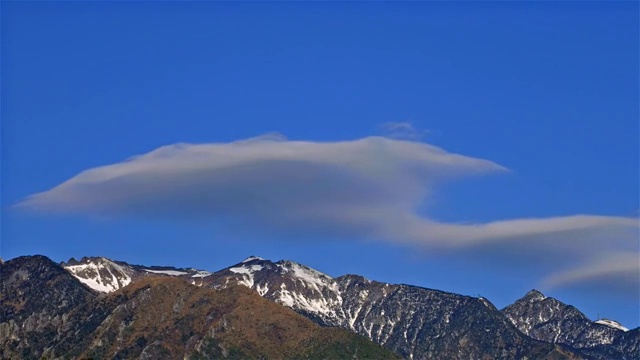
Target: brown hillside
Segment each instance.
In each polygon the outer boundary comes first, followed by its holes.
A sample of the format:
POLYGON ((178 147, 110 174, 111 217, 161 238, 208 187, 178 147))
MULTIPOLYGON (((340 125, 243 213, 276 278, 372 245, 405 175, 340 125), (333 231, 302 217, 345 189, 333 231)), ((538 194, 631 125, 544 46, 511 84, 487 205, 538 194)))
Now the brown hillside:
POLYGON ((83 341, 80 353, 72 349, 66 354, 86 358, 183 358, 186 354, 190 358, 259 358, 268 359, 335 358, 394 358, 393 354, 362 337, 337 328, 323 328, 289 309, 264 299, 251 290, 241 286, 234 286, 221 290, 199 288, 177 278, 148 278, 137 282, 112 294, 102 297, 90 305, 79 309, 70 316, 81 319, 92 315, 105 318, 83 341))

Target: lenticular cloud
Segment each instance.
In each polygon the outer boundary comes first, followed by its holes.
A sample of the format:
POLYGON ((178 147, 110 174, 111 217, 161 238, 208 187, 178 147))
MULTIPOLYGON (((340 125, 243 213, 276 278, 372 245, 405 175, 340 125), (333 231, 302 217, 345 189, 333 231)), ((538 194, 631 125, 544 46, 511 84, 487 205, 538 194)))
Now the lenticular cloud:
MULTIPOLYGON (((547 218, 512 219, 476 224, 454 224, 436 222, 415 210, 429 201, 429 196, 440 184, 457 178, 509 171, 494 162, 453 153, 425 143, 381 137, 369 137, 351 141, 329 142, 291 141, 279 134, 268 134, 260 137, 227 143, 169 145, 115 164, 88 169, 49 190, 30 196, 16 206, 23 209, 52 213, 74 213, 107 216, 132 216, 196 220, 225 219, 255 230, 327 235, 353 239, 368 238, 427 249, 438 249, 451 252, 477 250, 495 264, 511 254, 524 254, 522 261, 539 262, 550 269, 547 282, 556 285, 598 276, 602 272, 611 273, 610 267, 602 266, 578 276, 571 268, 558 268, 551 260, 573 255, 567 263, 578 271, 592 262, 600 265, 609 254, 638 257, 638 219, 589 215, 577 215, 547 218)), ((629 266, 615 270, 638 275, 639 266, 629 266)))
POLYGON ((409 210, 423 199, 433 185, 450 178, 489 172, 504 171, 502 167, 489 161, 453 154, 428 144, 371 137, 360 140, 328 143, 288 141, 279 136, 272 135, 228 143, 200 144, 177 144, 163 147, 120 163, 86 170, 50 190, 29 197, 19 206, 43 211, 117 214, 125 212, 146 213, 171 212, 175 214, 206 216, 221 213, 238 215, 268 215, 277 218, 298 210, 307 213, 312 209, 318 212, 331 212, 349 208, 366 208, 370 210, 385 207, 403 207, 409 210))

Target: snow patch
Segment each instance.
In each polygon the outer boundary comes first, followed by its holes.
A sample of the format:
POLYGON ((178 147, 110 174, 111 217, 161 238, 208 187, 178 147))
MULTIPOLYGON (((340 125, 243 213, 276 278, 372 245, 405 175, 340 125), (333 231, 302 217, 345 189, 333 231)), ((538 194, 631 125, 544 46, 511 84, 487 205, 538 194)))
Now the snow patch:
POLYGON ((213 275, 213 273, 205 271, 198 271, 198 272, 190 277, 195 278, 202 278, 207 277, 211 275, 213 275))
POLYGON ((262 270, 264 266, 258 265, 252 265, 250 266, 243 266, 239 267, 229 268, 229 271, 234 272, 232 273, 242 274, 242 280, 238 282, 252 289, 254 285, 254 280, 253 273, 262 270))
POLYGON ((247 267, 245 266, 239 267, 229 268, 229 271, 236 273, 243 274, 251 274, 255 272, 259 271, 263 269, 263 266, 259 265, 252 265, 247 267))
POLYGON ((359 294, 359 296, 361 300, 365 300, 368 297, 369 291, 365 289, 366 290, 361 290, 359 294))
POLYGON ((326 275, 310 268, 306 267, 300 265, 295 263, 291 263, 291 269, 296 277, 302 281, 305 286, 308 285, 316 291, 321 292, 320 287, 328 287, 333 288, 330 284, 333 279, 326 275))
POLYGON ((172 276, 177 276, 189 274, 186 272, 179 271, 173 270, 156 270, 144 269, 145 272, 153 273, 158 274, 164 274, 172 276))
POLYGON ((115 291, 131 283, 131 278, 128 271, 123 267, 106 258, 100 258, 86 264, 73 265, 65 266, 65 269, 78 279, 82 283, 99 292, 107 293, 115 291))
POLYGON ((260 296, 264 296, 269 290, 268 283, 265 283, 264 286, 262 286, 259 284, 256 286, 256 290, 260 296))
POLYGON ((485 307, 490 308, 491 308, 490 304, 486 298, 482 297, 479 298, 479 299, 483 304, 485 307))
POLYGON ((294 309, 303 310, 316 314, 323 315, 328 318, 337 319, 337 315, 335 309, 340 307, 342 300, 341 298, 333 299, 327 299, 323 297, 316 299, 308 298, 296 292, 291 292, 284 287, 281 286, 277 300, 280 303, 294 309))
POLYGON ((360 306, 352 313, 354 314, 348 314, 350 318, 348 320, 349 324, 351 329, 355 330, 355 329, 354 325, 357 319, 359 314, 361 311, 363 307, 363 306, 361 303, 360 306))
POLYGON ((295 307, 294 306, 295 301, 289 291, 285 289, 284 289, 280 291, 280 296, 278 299, 282 304, 291 308, 295 307))
POLYGON ((99 277, 95 279, 84 278, 74 275, 72 275, 76 278, 81 282, 94 290, 105 293, 108 293, 117 290, 117 287, 115 287, 111 285, 105 285, 100 282, 100 278, 99 277))
POLYGON ((616 321, 611 320, 607 319, 602 319, 595 321, 595 323, 604 325, 608 326, 612 328, 618 329, 626 332, 628 329, 616 321))

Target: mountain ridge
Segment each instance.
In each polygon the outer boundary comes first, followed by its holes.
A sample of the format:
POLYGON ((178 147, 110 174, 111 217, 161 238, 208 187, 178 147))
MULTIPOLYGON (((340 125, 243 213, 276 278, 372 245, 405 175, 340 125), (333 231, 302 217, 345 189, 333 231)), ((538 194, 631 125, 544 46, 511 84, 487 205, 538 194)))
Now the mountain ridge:
POLYGON ((0 264, 0 279, 3 285, 3 291, 0 297, 0 359, 38 359, 43 358, 66 359, 106 358, 149 359, 179 358, 198 359, 221 358, 237 359, 252 358, 291 359, 350 358, 361 359, 394 358, 394 354, 365 338, 342 329, 321 327, 291 310, 264 299, 254 292, 241 285, 234 285, 218 290, 194 286, 180 278, 167 276, 145 276, 105 295, 98 293, 46 257, 23 257, 0 264))
MULTIPOLYGON (((247 288, 260 297, 288 308, 326 328, 339 327, 363 336, 406 359, 457 358, 480 359, 487 356, 497 359, 525 358, 530 359, 633 359, 639 354, 640 330, 634 329, 626 332, 606 324, 594 323, 576 309, 546 296, 535 289, 500 311, 488 299, 463 295, 406 284, 389 284, 367 279, 361 275, 347 274, 335 278, 302 264, 288 260, 270 261, 253 255, 242 261, 214 272, 188 268, 135 265, 102 257, 84 257, 80 260, 73 259, 56 265, 94 296, 119 294, 144 282, 180 280, 203 290, 224 291, 231 287, 240 286, 247 288), (581 319, 573 336, 548 338, 536 331, 540 326, 530 318, 540 315, 534 311, 550 312, 560 317, 560 325, 571 319, 581 319), (596 337, 582 332, 593 328, 609 337, 596 337), (560 304, 566 306, 565 311, 557 312, 560 304)), ((564 335, 564 330, 555 332, 564 335)))
MULTIPOLYGON (((302 264, 288 260, 272 261, 253 255, 237 263, 204 276, 196 281, 188 274, 177 275, 189 280, 196 285, 215 288, 223 288, 229 284, 240 284, 252 289, 261 296, 292 309, 323 326, 338 326, 365 336, 407 358, 431 357, 438 346, 438 341, 428 343, 425 339, 439 338, 443 333, 455 333, 450 321, 455 314, 464 314, 465 321, 469 321, 479 312, 477 324, 491 320, 493 331, 502 331, 502 336, 510 339, 511 343, 528 343, 520 334, 524 332, 516 327, 516 323, 501 313, 488 299, 468 296, 413 285, 380 283, 355 274, 345 274, 335 278, 302 264), (467 307, 475 309, 474 312, 460 312, 467 307), (421 304, 428 301, 429 305, 421 304)), ((468 329, 464 325, 456 324, 477 337, 473 341, 486 345, 496 340, 484 336, 474 329, 468 329)), ((536 300, 547 299, 541 292, 533 289, 522 298, 536 300)), ((508 356, 517 356, 527 351, 516 346, 508 356)), ((569 344, 537 339, 545 343, 572 346, 569 344)))
POLYGON ((600 320, 592 321, 575 307, 564 303, 552 297, 548 297, 536 290, 532 290, 523 297, 501 310, 520 331, 535 339, 556 344, 565 344, 587 352, 596 359, 609 359, 615 352, 615 358, 623 360, 640 358, 640 336, 633 336, 635 330, 640 334, 640 327, 629 331, 616 322, 604 323, 600 320), (595 349, 602 346, 609 347, 605 354, 599 354, 595 349), (620 343, 620 339, 626 339, 628 336, 629 340, 620 343))

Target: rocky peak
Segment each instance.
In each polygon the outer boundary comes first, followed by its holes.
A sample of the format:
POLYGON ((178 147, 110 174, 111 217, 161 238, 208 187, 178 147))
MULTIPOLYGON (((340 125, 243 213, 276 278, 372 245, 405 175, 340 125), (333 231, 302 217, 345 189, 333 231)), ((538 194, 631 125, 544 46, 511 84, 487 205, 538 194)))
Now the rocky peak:
POLYGON ((119 263, 104 257, 83 257, 79 262, 72 258, 66 263, 61 263, 64 268, 81 282, 97 292, 108 293, 119 289, 131 283, 135 271, 129 266, 123 263, 119 263))
POLYGON ((541 292, 535 289, 533 289, 526 293, 524 297, 520 299, 520 301, 529 302, 536 302, 541 301, 547 299, 547 297, 541 292))
POLYGON ((69 265, 79 265, 80 263, 80 261, 79 261, 73 257, 70 258, 70 259, 65 262, 64 261, 59 264, 64 267, 64 266, 69 265))
POLYGON ((564 344, 579 348, 589 348, 613 344, 623 331, 611 325, 595 323, 573 306, 564 303, 552 297, 546 297, 538 291, 532 290, 522 298, 502 310, 505 315, 519 330, 535 339, 558 344, 564 344))
POLYGON ((251 255, 241 262, 242 263, 246 263, 256 261, 262 261, 266 260, 258 256, 251 255))

